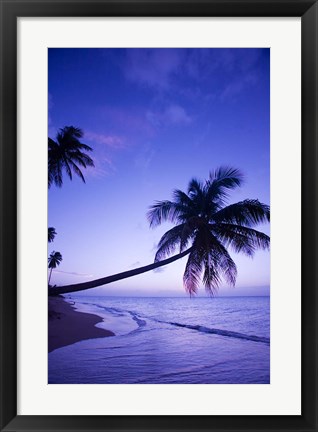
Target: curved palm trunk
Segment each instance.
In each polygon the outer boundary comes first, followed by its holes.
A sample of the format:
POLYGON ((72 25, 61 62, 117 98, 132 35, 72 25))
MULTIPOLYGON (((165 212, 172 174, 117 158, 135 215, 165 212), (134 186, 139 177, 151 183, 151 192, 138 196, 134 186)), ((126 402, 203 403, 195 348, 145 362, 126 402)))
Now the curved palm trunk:
POLYGON ((56 295, 73 292, 85 290, 93 288, 113 282, 140 274, 145 272, 150 271, 168 264, 173 262, 185 256, 191 252, 192 247, 185 251, 167 259, 145 266, 134 269, 120 273, 102 278, 82 283, 64 286, 57 287, 49 289, 49 295, 56 295))
POLYGON ((51 276, 53 268, 54 267, 51 267, 49 276, 48 285, 50 282, 51 276))

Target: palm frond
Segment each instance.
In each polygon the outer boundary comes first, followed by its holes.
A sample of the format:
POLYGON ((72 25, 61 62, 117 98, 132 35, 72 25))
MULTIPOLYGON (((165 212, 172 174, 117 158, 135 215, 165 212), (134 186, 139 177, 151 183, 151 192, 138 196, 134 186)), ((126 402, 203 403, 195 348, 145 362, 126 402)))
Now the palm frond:
POLYGON ((85 144, 78 141, 77 140, 76 147, 78 150, 93 151, 93 149, 89 146, 85 144))
POLYGON ((198 290, 200 283, 202 271, 202 256, 200 255, 200 251, 195 247, 190 253, 188 259, 183 277, 184 286, 189 295, 192 296, 196 294, 198 290))
POLYGON ((211 225, 211 229, 214 234, 219 238, 226 247, 231 247, 237 253, 241 252, 248 256, 252 257, 257 249, 269 250, 270 244, 270 237, 264 233, 258 231, 249 227, 242 226, 238 225, 221 223, 219 224, 211 225))
POLYGON ((50 170, 49 168, 48 173, 48 188, 50 188, 53 182, 54 178, 53 174, 50 170))
POLYGON ((79 141, 79 139, 83 137, 83 131, 79 128, 71 126, 66 126, 58 131, 56 142, 50 138, 48 140, 48 184, 49 188, 54 182, 56 186, 61 187, 63 182, 63 170, 65 170, 69 178, 72 179, 72 172, 76 173, 82 180, 85 183, 84 177, 79 167, 80 166, 85 168, 89 166, 94 166, 94 161, 83 151, 92 151, 93 149, 89 146, 79 141))
POLYGON ((88 166, 92 166, 93 168, 94 164, 93 159, 77 150, 78 151, 71 152, 67 152, 67 158, 71 160, 75 163, 77 163, 83 167, 85 168, 88 166))
POLYGON ((216 269, 219 274, 222 274, 227 284, 231 286, 235 286, 237 274, 237 269, 235 264, 233 260, 226 249, 221 243, 217 241, 217 245, 215 244, 212 252, 212 256, 214 253, 214 260, 216 269))
POLYGON ((56 172, 56 162, 58 149, 58 145, 55 141, 50 138, 48 138, 48 187, 50 188, 54 180, 56 172))
POLYGON ((178 189, 175 189, 173 192, 173 197, 174 201, 185 207, 193 208, 193 202, 189 196, 184 192, 178 189))
POLYGON ((206 291, 210 296, 214 296, 216 293, 218 289, 221 282, 221 279, 219 274, 215 266, 213 266, 209 260, 208 260, 204 262, 204 264, 203 283, 206 291))
POLYGON ((58 145, 54 140, 49 137, 48 140, 48 148, 49 152, 52 151, 54 151, 58 146, 58 145))
POLYGON ((166 221, 174 222, 178 222, 178 218, 182 213, 182 206, 177 203, 168 200, 166 201, 156 201, 155 204, 150 207, 147 213, 147 218, 151 227, 155 227, 166 221))
POLYGON ((48 230, 48 241, 49 243, 53 242, 54 239, 57 234, 55 228, 53 227, 49 227, 48 230))
POLYGON ((83 137, 84 134, 82 129, 72 126, 64 126, 64 127, 59 129, 59 134, 57 134, 63 137, 69 137, 73 139, 75 138, 79 139, 83 137))
POLYGON ((244 179, 244 177, 241 171, 235 168, 230 167, 226 166, 222 166, 211 172, 210 171, 208 183, 214 183, 219 185, 217 186, 229 189, 233 189, 237 187, 241 186, 244 179))
POLYGON ((80 169, 79 168, 73 161, 69 160, 69 164, 70 164, 74 172, 81 178, 84 183, 86 183, 85 180, 85 179, 80 169))
POLYGON ((195 233, 196 229, 195 226, 191 225, 191 223, 187 222, 182 224, 183 228, 180 239, 180 253, 184 251, 188 246, 188 245, 192 238, 194 238, 195 233))
POLYGON ((66 172, 68 175, 71 181, 72 179, 72 172, 69 162, 65 156, 64 158, 64 164, 63 164, 65 168, 66 172))
POLYGON ((218 223, 222 222, 227 223, 232 223, 249 227, 255 225, 262 223, 269 222, 270 220, 270 210, 269 206, 259 202, 259 200, 250 200, 248 199, 225 207, 217 212, 213 217, 214 221, 218 223))
POLYGON ((203 282, 206 290, 210 295, 214 295, 218 288, 221 281, 221 275, 229 285, 234 286, 235 284, 237 273, 236 265, 225 248, 217 238, 210 231, 207 226, 206 226, 201 229, 196 238, 196 247, 201 250, 201 254, 204 268, 203 282))
POLYGON ((160 240, 158 244, 158 248, 155 257, 155 262, 161 261, 163 259, 174 253, 176 249, 180 244, 181 239, 184 227, 184 225, 178 225, 165 233, 160 240))
POLYGON ((205 182, 204 190, 206 197, 207 202, 213 202, 220 205, 224 203, 224 201, 228 196, 228 191, 237 187, 241 186, 243 179, 243 174, 237 169, 229 167, 221 167, 213 171, 210 172, 209 179, 205 182))
POLYGON ((191 200, 192 199, 201 199, 203 196, 203 190, 204 186, 203 186, 202 182, 195 178, 194 178, 190 180, 188 187, 188 194, 191 200))
POLYGON ((58 160, 53 163, 50 163, 49 166, 49 173, 50 171, 53 179, 53 181, 57 187, 61 187, 63 183, 62 174, 62 168, 63 164, 61 163, 64 161, 60 160, 58 160))
POLYGON ((177 247, 179 247, 179 253, 183 252, 186 248, 190 240, 193 235, 193 230, 186 224, 181 224, 173 228, 168 231, 163 235, 158 244, 158 249, 155 256, 155 262, 161 261, 163 259, 174 253, 177 247))

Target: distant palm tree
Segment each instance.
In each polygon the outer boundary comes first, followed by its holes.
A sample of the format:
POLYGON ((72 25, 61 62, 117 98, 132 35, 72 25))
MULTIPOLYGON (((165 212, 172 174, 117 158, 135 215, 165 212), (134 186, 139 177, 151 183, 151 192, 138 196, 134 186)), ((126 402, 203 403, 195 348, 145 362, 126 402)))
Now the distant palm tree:
POLYGON ((76 128, 72 126, 64 126, 57 135, 56 141, 48 137, 48 185, 49 189, 53 182, 56 186, 61 187, 63 183, 63 169, 72 181, 72 173, 74 173, 80 177, 84 183, 86 183, 80 167, 94 166, 93 160, 86 154, 82 151, 92 151, 92 148, 87 145, 80 142, 80 140, 83 136, 83 132, 80 128, 76 128))
POLYGON ((210 173, 209 179, 203 183, 196 179, 191 180, 186 193, 177 189, 173 193, 173 201, 160 201, 151 206, 147 216, 151 227, 155 227, 166 221, 178 224, 164 234, 159 243, 154 263, 146 266, 87 282, 54 288, 51 294, 60 294, 88 289, 143 273, 168 264, 189 254, 183 278, 185 288, 190 295, 196 294, 202 275, 204 285, 209 294, 213 294, 220 285, 222 278, 230 285, 235 285, 237 273, 236 265, 230 256, 227 248, 231 247, 235 252, 240 252, 252 257, 257 249, 269 249, 270 241, 269 236, 252 228, 253 226, 270 221, 270 207, 255 200, 247 199, 234 204, 226 205, 229 190, 241 186, 243 177, 240 171, 234 168, 222 167, 210 173), (179 253, 169 258, 165 258, 175 252, 178 247, 179 253))
POLYGON ((50 273, 48 283, 49 284, 50 282, 52 271, 55 268, 60 264, 62 260, 62 256, 60 252, 57 252, 53 251, 50 255, 48 259, 48 268, 52 269, 50 271, 50 273))
POLYGON ((51 227, 49 227, 48 230, 48 241, 49 243, 53 242, 54 239, 57 233, 56 234, 55 228, 51 227))

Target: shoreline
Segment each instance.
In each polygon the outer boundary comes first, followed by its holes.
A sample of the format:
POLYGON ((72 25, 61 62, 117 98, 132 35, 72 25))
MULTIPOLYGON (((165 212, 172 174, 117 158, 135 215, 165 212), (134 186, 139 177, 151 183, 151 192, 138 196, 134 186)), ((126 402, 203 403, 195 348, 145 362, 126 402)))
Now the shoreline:
POLYGON ((76 311, 71 304, 66 301, 64 297, 60 296, 48 296, 48 351, 49 353, 56 349, 73 344, 82 340, 115 336, 115 334, 111 331, 96 327, 94 326, 98 323, 104 321, 101 317, 92 314, 76 311))

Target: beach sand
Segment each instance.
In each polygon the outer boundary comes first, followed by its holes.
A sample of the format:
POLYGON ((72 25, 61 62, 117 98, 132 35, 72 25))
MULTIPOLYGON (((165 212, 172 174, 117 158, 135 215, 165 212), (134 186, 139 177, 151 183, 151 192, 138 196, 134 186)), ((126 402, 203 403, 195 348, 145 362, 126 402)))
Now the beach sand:
POLYGON ((109 336, 114 336, 113 332, 103 329, 95 327, 95 324, 103 321, 101 317, 91 314, 75 311, 72 305, 65 301, 63 297, 58 296, 56 297, 49 297, 48 310, 48 351, 50 352, 58 348, 69 345, 82 340, 96 338, 101 338, 109 336))

